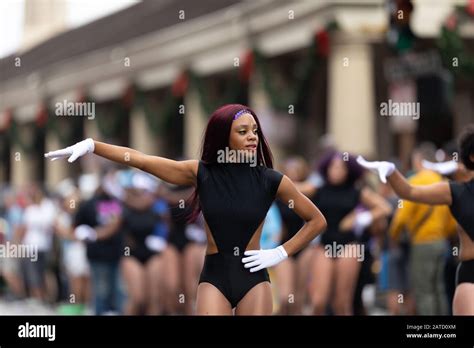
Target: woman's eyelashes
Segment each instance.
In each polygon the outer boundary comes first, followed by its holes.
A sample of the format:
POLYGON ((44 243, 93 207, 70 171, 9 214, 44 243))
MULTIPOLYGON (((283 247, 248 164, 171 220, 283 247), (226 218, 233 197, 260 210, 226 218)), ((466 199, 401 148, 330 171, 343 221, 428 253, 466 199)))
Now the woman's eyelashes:
MULTIPOLYGON (((242 131, 241 129, 238 133, 242 135, 244 135, 248 132, 244 129, 242 131)), ((256 128, 253 130, 252 129, 252 133, 255 135, 257 135, 258 131, 256 128)))

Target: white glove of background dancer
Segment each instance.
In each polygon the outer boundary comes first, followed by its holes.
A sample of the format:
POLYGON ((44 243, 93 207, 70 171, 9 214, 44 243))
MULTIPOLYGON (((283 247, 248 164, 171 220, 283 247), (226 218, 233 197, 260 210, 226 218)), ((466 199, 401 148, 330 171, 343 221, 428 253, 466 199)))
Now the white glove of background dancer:
POLYGON ((147 247, 149 249, 156 252, 160 252, 164 250, 167 246, 167 243, 165 239, 161 237, 152 235, 148 235, 145 240, 145 244, 147 247))
POLYGON ((436 163, 425 160, 422 160, 422 165, 427 169, 429 169, 439 173, 440 174, 444 175, 448 175, 452 174, 457 171, 458 167, 458 166, 457 162, 452 160, 450 161, 436 163))
POLYGON ((68 162, 72 163, 78 158, 94 151, 95 146, 92 138, 88 138, 73 145, 66 148, 54 151, 49 152, 44 155, 47 158, 51 158, 52 161, 61 158, 70 156, 68 162))
POLYGON ((80 225, 75 228, 74 233, 74 234, 78 240, 83 241, 92 241, 92 242, 97 240, 97 233, 94 228, 93 228, 88 225, 80 225))
POLYGON ((357 158, 357 162, 362 166, 366 168, 371 170, 375 170, 378 174, 381 181, 381 182, 385 183, 387 182, 386 178, 392 174, 395 170, 396 169, 394 164, 390 162, 382 161, 374 161, 370 162, 365 160, 362 156, 358 156, 357 158))
POLYGON ((364 211, 362 212, 356 213, 354 223, 354 231, 357 236, 360 236, 365 229, 373 222, 373 216, 371 212, 369 211, 364 211))
POLYGON ((272 249, 260 250, 249 250, 244 252, 244 255, 248 257, 242 259, 245 268, 251 268, 249 272, 255 272, 265 268, 271 267, 279 263, 288 257, 288 255, 282 245, 281 245, 276 248, 272 249))

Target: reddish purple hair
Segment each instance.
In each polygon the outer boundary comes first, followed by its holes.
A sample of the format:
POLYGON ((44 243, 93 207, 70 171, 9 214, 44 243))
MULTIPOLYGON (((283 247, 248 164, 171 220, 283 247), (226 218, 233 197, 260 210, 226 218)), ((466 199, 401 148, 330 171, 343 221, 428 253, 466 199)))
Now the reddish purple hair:
MULTIPOLYGON (((234 116, 240 111, 245 110, 253 116, 257 125, 258 142, 257 149, 257 164, 273 169, 273 157, 270 148, 261 128, 259 120, 254 111, 245 105, 237 104, 226 104, 214 111, 209 120, 206 128, 201 148, 201 160, 207 164, 213 164, 218 163, 217 159, 219 150, 225 150, 226 147, 229 147, 229 138, 234 116)), ((191 200, 192 213, 189 219, 190 222, 194 221, 198 216, 201 210, 198 198, 197 190, 194 190, 191 200)))
MULTIPOLYGON (((363 168, 357 163, 356 159, 352 154, 348 154, 347 158, 344 162, 348 170, 346 179, 343 185, 352 185, 362 176, 363 172, 363 168)), ((318 166, 319 172, 323 177, 326 183, 328 183, 328 169, 333 160, 337 157, 343 157, 344 155, 343 153, 336 151, 330 151, 320 161, 318 166)))

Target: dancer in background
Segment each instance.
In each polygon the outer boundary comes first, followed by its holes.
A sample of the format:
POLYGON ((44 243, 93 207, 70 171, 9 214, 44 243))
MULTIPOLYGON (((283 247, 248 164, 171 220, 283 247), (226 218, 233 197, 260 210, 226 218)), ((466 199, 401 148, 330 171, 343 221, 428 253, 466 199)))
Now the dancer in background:
POLYGON ((311 185, 311 181, 307 180, 305 193, 313 195, 312 200, 321 210, 326 217, 328 224, 327 229, 321 236, 320 244, 316 248, 312 269, 311 297, 314 314, 321 315, 325 314, 330 301, 335 315, 352 315, 354 294, 364 252, 357 240, 357 232, 363 231, 367 227, 375 220, 388 216, 391 211, 390 205, 379 195, 366 187, 359 189, 356 184, 363 171, 361 167, 357 164, 355 158, 347 153, 330 151, 321 159, 318 171, 322 178, 322 182, 311 185), (357 209, 360 205, 369 210, 363 210, 357 209))
POLYGON ((171 226, 167 247, 163 253, 165 267, 163 275, 163 284, 165 293, 164 300, 164 310, 166 314, 177 314, 184 313, 190 315, 195 314, 196 310, 195 306, 196 298, 197 286, 204 261, 207 239, 202 216, 198 217, 194 223, 188 223, 187 219, 192 212, 188 199, 193 193, 193 186, 180 186, 160 185, 160 192, 167 201, 170 208, 171 226))
POLYGON ((458 231, 460 239, 460 258, 461 262, 458 267, 456 284, 457 285, 453 302, 453 315, 474 315, 474 215, 471 208, 474 204, 474 125, 470 124, 459 138, 460 158, 461 162, 460 166, 464 166, 469 172, 469 181, 463 182, 446 181, 424 186, 411 185, 396 168, 393 163, 384 161, 368 162, 359 155, 358 160, 359 164, 378 173, 380 180, 389 183, 400 198, 410 201, 432 205, 448 205, 459 226, 458 231))
POLYGON ((156 199, 155 195, 157 188, 157 184, 153 177, 141 172, 132 173, 131 187, 126 188, 122 221, 122 227, 124 234, 124 245, 128 252, 121 258, 121 269, 127 291, 127 300, 124 310, 125 315, 157 315, 162 313, 161 302, 162 304, 163 288, 161 279, 164 271, 162 252, 166 247, 169 227, 168 207, 165 201, 161 199, 156 199))

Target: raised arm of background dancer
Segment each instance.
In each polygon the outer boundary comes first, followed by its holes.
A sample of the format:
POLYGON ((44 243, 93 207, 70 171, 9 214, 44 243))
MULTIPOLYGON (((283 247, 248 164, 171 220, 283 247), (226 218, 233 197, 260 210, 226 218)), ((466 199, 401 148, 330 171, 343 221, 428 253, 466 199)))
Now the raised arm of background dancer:
POLYGON ((283 244, 283 246, 289 256, 292 255, 306 246, 318 235, 323 232, 327 225, 325 217, 323 215, 315 205, 303 194, 297 189, 295 185, 287 176, 283 176, 277 192, 277 198, 286 204, 293 208, 294 212, 306 222, 300 230, 289 240, 283 244))
POLYGON ((308 197, 312 197, 316 192, 317 191, 317 187, 312 183, 309 181, 306 181, 302 182, 295 182, 294 184, 297 189, 302 193, 308 197))
POLYGON ((400 198, 420 203, 436 205, 434 204, 446 204, 450 205, 452 202, 450 188, 448 182, 442 182, 430 185, 412 186, 396 168, 393 163, 385 161, 367 161, 361 156, 357 156, 357 162, 364 167, 378 173, 379 177, 382 182, 388 181, 396 193, 400 198))
MULTIPOLYGON (((375 221, 381 218, 386 217, 392 213, 392 209, 389 203, 381 196, 367 187, 366 187, 361 190, 360 201, 369 211, 371 215, 370 221, 375 221)), ((354 210, 345 217, 341 222, 339 228, 344 231, 351 230, 354 226, 357 215, 357 210, 354 210)))
POLYGON ((324 184, 324 180, 318 173, 314 172, 312 172, 305 181, 301 182, 296 182, 294 183, 298 190, 304 194, 309 197, 311 197, 317 192, 318 188, 322 186, 324 184))
POLYGON ((439 204, 445 204, 449 205, 452 203, 450 187, 448 182, 441 182, 429 185, 411 185, 401 173, 395 169, 394 173, 388 176, 387 180, 393 188, 396 194, 401 198, 415 202, 434 205, 439 204))
POLYGON ((151 156, 130 148, 113 145, 97 141, 94 141, 94 152, 95 154, 121 164, 134 167, 149 173, 169 183, 177 185, 195 185, 197 173, 198 161, 196 160, 177 161, 157 156, 151 156))
POLYGON ((109 238, 116 234, 120 228, 122 221, 121 217, 117 217, 113 219, 113 220, 102 226, 98 226, 94 228, 97 234, 97 240, 104 240, 109 238))
POLYGON ((389 216, 392 212, 392 208, 388 202, 381 196, 367 187, 366 187, 361 190, 360 200, 363 205, 369 209, 372 214, 373 220, 376 220, 380 218, 389 216))

